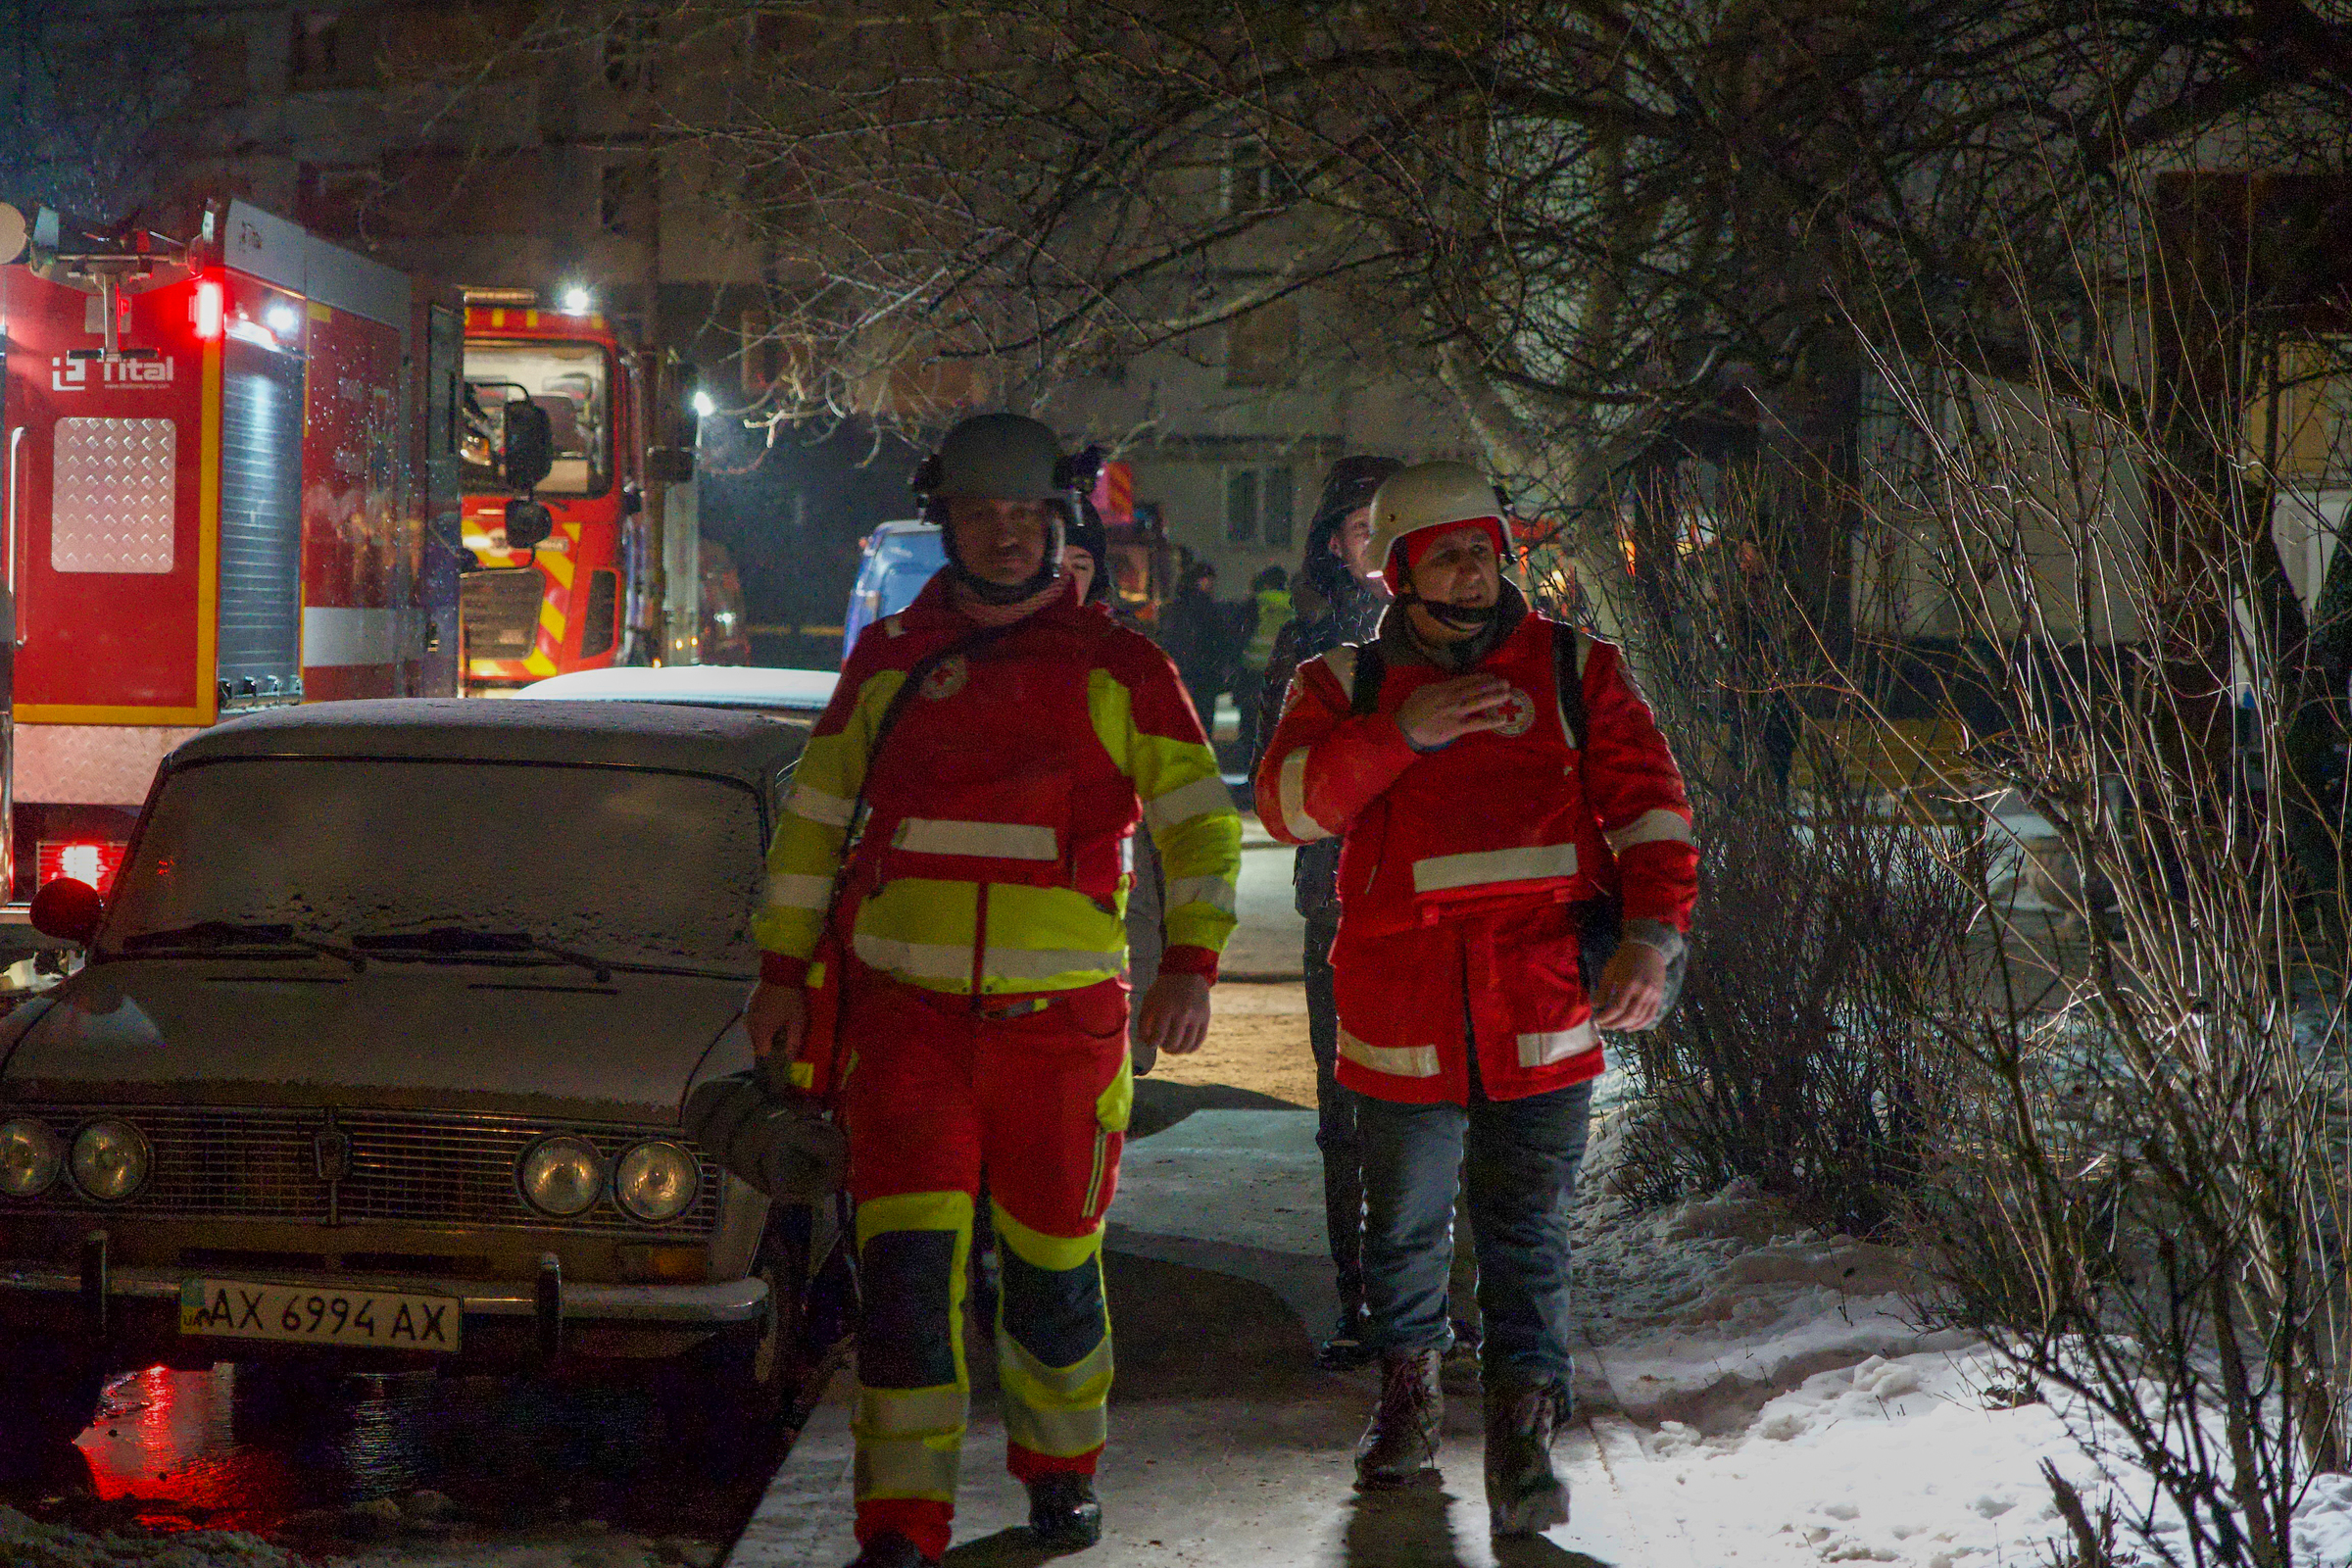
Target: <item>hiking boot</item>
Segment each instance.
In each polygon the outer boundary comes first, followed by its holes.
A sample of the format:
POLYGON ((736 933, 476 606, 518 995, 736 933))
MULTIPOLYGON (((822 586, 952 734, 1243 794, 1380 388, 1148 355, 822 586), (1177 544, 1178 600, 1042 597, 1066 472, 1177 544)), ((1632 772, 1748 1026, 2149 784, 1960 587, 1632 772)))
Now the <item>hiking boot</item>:
POLYGON ((1512 1381, 1490 1385, 1485 1396, 1485 1481, 1493 1537, 1531 1537, 1569 1519, 1569 1497, 1565 1483, 1555 1474, 1552 1462, 1553 1443, 1567 1412, 1566 1389, 1559 1383, 1512 1381))
POLYGON ((1316 1351, 1316 1365, 1325 1371, 1344 1372, 1359 1369, 1370 1361, 1372 1353, 1364 1339, 1369 1317, 1361 1307, 1343 1307, 1332 1335, 1316 1351))
POLYGON ((1093 1546, 1102 1539, 1102 1510, 1090 1475, 1052 1472, 1026 1484, 1030 1500, 1030 1528, 1041 1544, 1063 1550, 1075 1550, 1093 1546))
POLYGON ((1442 1434, 1444 1396, 1440 1382, 1440 1351, 1428 1350, 1384 1353, 1381 1358, 1384 1382, 1380 1402, 1357 1446, 1354 1459, 1359 1489, 1393 1490, 1437 1477, 1437 1453, 1442 1434))
POLYGON ((848 1568, 938 1568, 939 1559, 926 1556, 904 1535, 894 1529, 880 1532, 867 1542, 848 1568))

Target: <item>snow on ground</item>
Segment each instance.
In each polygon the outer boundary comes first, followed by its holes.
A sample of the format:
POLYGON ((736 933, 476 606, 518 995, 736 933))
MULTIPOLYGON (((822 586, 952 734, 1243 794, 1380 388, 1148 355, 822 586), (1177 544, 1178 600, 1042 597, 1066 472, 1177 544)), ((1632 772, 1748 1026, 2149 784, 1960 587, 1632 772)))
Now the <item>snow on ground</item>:
POLYGON ((300 1560, 247 1533, 209 1531, 160 1537, 85 1533, 65 1526, 41 1524, 11 1508, 0 1505, 0 1561, 12 1568, 291 1568, 300 1560))
MULTIPOLYGON (((2045 1562, 2043 1545, 2065 1533, 2039 1469, 2049 1459, 2094 1508, 2109 1485, 2146 1485, 2136 1470, 2102 1475, 2048 1402, 2013 1403, 2001 1365, 1983 1345, 1956 1334, 1923 1333, 1904 1305, 1919 1282, 1902 1252, 1844 1237, 1819 1238, 1745 1185, 1644 1214, 1607 1192, 1606 1169, 1620 1126, 1603 1124, 1577 1222, 1579 1302, 1592 1348, 1580 1375, 1580 1400, 1605 1432, 1615 1410, 1632 1428, 1645 1461, 1630 1489, 1656 1511, 1673 1514, 1696 1563, 1886 1562, 1925 1568, 2021 1568, 2045 1562)), ((2299 1562, 2352 1565, 2352 1476, 2317 1477, 2296 1522, 2299 1562)))

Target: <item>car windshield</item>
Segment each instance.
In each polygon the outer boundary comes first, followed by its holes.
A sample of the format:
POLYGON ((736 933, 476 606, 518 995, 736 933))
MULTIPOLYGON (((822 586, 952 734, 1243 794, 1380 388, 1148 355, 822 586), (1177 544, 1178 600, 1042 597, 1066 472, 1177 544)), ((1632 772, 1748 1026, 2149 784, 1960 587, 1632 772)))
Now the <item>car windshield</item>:
POLYGON ((412 951, 431 957, 558 963, 552 950, 612 965, 679 966, 750 975, 757 960, 746 929, 761 872, 764 833, 760 804, 751 789, 710 777, 609 767, 427 760, 228 759, 177 771, 157 798, 132 860, 120 875, 99 944, 104 955, 239 951, 217 934, 231 929, 295 943, 358 944, 372 957, 410 951, 382 939, 455 929, 499 934, 498 944, 418 943, 412 951))

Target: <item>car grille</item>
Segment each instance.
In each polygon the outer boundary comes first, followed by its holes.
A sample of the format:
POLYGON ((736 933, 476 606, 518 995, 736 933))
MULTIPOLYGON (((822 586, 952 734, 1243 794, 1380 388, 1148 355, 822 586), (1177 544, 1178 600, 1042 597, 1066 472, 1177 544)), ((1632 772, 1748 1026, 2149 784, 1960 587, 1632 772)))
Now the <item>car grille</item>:
POLYGON ((254 1110, 146 1106, 42 1105, 7 1107, 10 1114, 38 1116, 68 1142, 83 1124, 103 1116, 127 1121, 147 1138, 153 1154, 150 1175, 140 1191, 121 1202, 101 1203, 85 1199, 64 1178, 35 1200, 0 1200, 0 1213, 63 1212, 308 1221, 377 1222, 650 1234, 708 1233, 715 1222, 719 1175, 715 1164, 690 1142, 663 1128, 549 1123, 511 1117, 345 1110, 254 1110), (651 1228, 629 1217, 607 1196, 589 1212, 569 1220, 555 1220, 527 1206, 516 1188, 515 1168, 522 1152, 538 1139, 557 1131, 587 1137, 611 1164, 630 1146, 653 1137, 693 1150, 702 1165, 702 1188, 695 1203, 674 1222, 651 1228), (321 1172, 320 1138, 332 1130, 349 1138, 348 1174, 331 1185, 321 1172))

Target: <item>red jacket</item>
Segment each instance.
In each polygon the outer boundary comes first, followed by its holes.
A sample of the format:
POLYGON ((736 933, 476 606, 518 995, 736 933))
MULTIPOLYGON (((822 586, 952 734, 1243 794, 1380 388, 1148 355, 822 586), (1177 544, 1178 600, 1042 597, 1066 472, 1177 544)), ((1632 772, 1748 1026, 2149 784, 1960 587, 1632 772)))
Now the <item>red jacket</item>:
POLYGON ((1390 652, 1375 712, 1351 714, 1356 650, 1345 647, 1300 666, 1255 780, 1259 816, 1274 835, 1293 844, 1345 834, 1339 873, 1342 918, 1333 953, 1340 1026, 1340 1082, 1378 1098, 1414 1102, 1468 1100, 1467 1034, 1476 1035, 1481 1084, 1492 1099, 1512 1099, 1571 1086, 1600 1073, 1600 1045, 1577 969, 1582 902, 1620 892, 1626 920, 1686 932, 1696 894, 1696 846, 1681 775, 1646 705, 1627 678, 1617 649, 1529 613, 1478 666, 1517 688, 1511 723, 1418 754, 1396 726, 1393 714, 1415 688, 1455 674, 1390 652), (1557 701, 1553 642, 1573 636, 1586 708, 1585 749, 1577 751, 1557 701))

